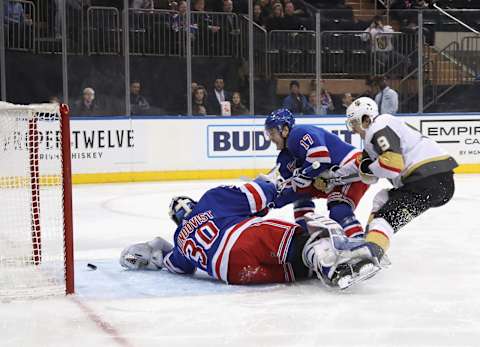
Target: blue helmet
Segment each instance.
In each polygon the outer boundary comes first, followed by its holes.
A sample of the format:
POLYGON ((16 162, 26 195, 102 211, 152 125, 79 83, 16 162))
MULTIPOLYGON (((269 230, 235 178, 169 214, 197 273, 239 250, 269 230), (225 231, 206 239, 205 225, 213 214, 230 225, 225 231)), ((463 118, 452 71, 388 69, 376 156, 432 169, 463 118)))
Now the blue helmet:
POLYGON ((284 126, 287 126, 290 130, 294 126, 295 120, 293 115, 290 110, 286 108, 282 108, 274 111, 269 115, 267 117, 265 121, 265 128, 266 130, 275 128, 281 131, 284 126))
POLYGON ((180 225, 184 219, 188 217, 194 208, 196 206, 197 202, 190 198, 185 196, 179 196, 172 198, 169 208, 169 215, 172 220, 178 225, 180 225))

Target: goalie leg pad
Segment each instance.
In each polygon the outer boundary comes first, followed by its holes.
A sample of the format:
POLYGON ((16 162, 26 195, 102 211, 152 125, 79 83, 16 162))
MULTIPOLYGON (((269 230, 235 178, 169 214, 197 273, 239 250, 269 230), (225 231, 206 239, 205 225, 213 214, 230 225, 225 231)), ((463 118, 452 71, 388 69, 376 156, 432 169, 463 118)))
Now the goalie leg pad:
POLYGON ((334 270, 332 267, 335 263, 337 256, 329 239, 321 236, 321 232, 317 231, 310 236, 305 245, 302 252, 302 260, 306 267, 313 271, 323 283, 330 282, 330 278, 332 278, 334 270))
POLYGON ((311 234, 315 233, 319 231, 321 232, 321 237, 330 237, 331 234, 336 235, 343 235, 343 231, 341 226, 334 220, 325 216, 320 215, 310 212, 312 213, 306 213, 304 216, 307 226, 307 231, 311 234))

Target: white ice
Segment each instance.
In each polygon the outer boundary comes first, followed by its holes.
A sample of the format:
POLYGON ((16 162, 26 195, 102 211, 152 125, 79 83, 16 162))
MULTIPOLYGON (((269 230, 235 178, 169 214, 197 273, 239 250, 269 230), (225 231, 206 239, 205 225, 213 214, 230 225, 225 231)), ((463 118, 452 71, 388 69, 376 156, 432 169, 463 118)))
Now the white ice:
MULTIPOLYGON (((164 272, 130 272, 122 270, 117 259, 122 248, 132 243, 148 240, 158 235, 171 239, 174 227, 167 215, 168 202, 173 195, 184 194, 197 198, 207 189, 224 182, 215 181, 94 185, 74 186, 74 212, 76 291, 75 296, 41 300, 0 303, 0 347, 43 346, 296 346, 480 346, 480 215, 480 175, 457 175, 455 198, 446 206, 428 211, 395 235, 389 255, 393 265, 370 280, 348 291, 338 292, 326 289, 316 280, 287 285, 278 284, 259 286, 229 286, 201 275, 192 277, 175 275, 164 272), (86 263, 94 263, 99 267, 96 271, 88 270, 86 263)), ((357 211, 361 221, 366 222, 374 193, 388 184, 379 184, 369 189, 357 211)), ((272 212, 275 217, 293 220, 291 207, 272 212)), ((317 201, 317 212, 325 212, 325 202, 317 201)))

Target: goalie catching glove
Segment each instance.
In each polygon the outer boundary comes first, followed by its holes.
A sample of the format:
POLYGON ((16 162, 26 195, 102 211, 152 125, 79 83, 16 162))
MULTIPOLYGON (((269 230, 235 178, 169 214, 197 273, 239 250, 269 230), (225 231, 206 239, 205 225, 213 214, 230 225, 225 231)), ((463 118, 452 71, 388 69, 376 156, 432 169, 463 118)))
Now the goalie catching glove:
POLYGON ((124 249, 121 253, 119 261, 121 266, 130 270, 140 270, 144 269, 149 270, 158 270, 163 268, 163 261, 164 255, 171 251, 173 247, 169 242, 160 237, 157 237, 151 241, 143 243, 134 244, 124 249))

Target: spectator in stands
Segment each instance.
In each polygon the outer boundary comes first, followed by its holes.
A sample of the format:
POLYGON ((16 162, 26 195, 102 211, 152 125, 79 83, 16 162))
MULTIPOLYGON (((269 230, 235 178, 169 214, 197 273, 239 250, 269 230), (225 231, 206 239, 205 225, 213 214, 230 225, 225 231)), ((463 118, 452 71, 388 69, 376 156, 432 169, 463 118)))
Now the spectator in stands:
POLYGON ((256 24, 262 27, 264 27, 264 18, 262 14, 262 8, 260 4, 258 3, 256 3, 253 8, 253 19, 256 24))
POLYGON ((300 86, 298 81, 292 80, 289 85, 290 89, 290 95, 284 98, 283 103, 283 107, 289 109, 292 113, 297 114, 305 114, 308 110, 308 102, 306 97, 300 93, 300 86))
POLYGON ((342 97, 341 102, 342 100, 342 103, 338 112, 338 114, 346 114, 346 110, 350 105, 353 101, 353 97, 351 93, 345 93, 342 97))
POLYGON ((379 89, 377 90, 379 91, 375 97, 375 102, 377 103, 380 114, 388 114, 395 115, 398 111, 398 95, 396 91, 391 88, 387 85, 386 77, 382 76, 375 77, 373 82, 375 87, 379 89))
POLYGON ((248 115, 249 113, 248 109, 242 104, 241 99, 241 94, 238 92, 234 92, 232 96, 231 109, 231 114, 232 116, 239 115, 248 115))
MULTIPOLYGON (((6 39, 5 43, 6 47, 25 49, 23 48, 32 49, 34 44, 32 40, 34 36, 34 31, 33 22, 30 17, 30 13, 25 13, 24 3, 9 1, 3 1, 4 19, 4 26, 6 39)), ((31 6, 29 11, 32 11, 31 6)), ((29 6, 27 3, 25 6, 29 6)))
MULTIPOLYGON (((204 12, 208 10, 205 7, 205 0, 194 0, 193 4, 193 8, 192 11, 197 12, 204 12)), ((210 31, 215 32, 219 31, 220 27, 212 25, 212 20, 208 15, 204 14, 203 16, 199 16, 204 20, 207 27, 210 31)))
POLYGON ((371 35, 365 36, 364 39, 365 41, 371 38, 372 42, 372 49, 375 53, 378 60, 383 66, 385 72, 388 68, 389 62, 393 62, 393 59, 398 55, 394 52, 394 48, 392 42, 392 35, 391 35, 394 31, 392 27, 388 25, 384 25, 383 21, 381 16, 375 16, 371 24, 365 31, 371 35))
POLYGON ((309 95, 308 98, 308 104, 305 110, 304 114, 308 115, 312 115, 316 114, 317 100, 316 95, 316 91, 314 90, 312 90, 309 95))
POLYGON ((291 2, 286 2, 285 5, 285 12, 283 20, 284 30, 300 30, 304 29, 304 28, 300 19, 295 13, 295 8, 293 3, 291 2))
POLYGON ((162 0, 163 4, 161 5, 158 4, 159 1, 155 0, 154 1, 154 8, 157 9, 165 9, 174 11, 178 11, 178 7, 179 3, 176 1, 168 1, 167 5, 166 3, 165 5, 165 1, 162 0))
POLYGON ((82 98, 76 101, 74 105, 74 109, 72 113, 75 115, 96 115, 100 114, 100 108, 95 98, 95 93, 94 89, 90 87, 87 87, 83 89, 82 98))
POLYGON ((207 93, 205 87, 201 85, 198 85, 193 92, 192 113, 194 115, 201 115, 206 116, 208 113, 207 104, 206 99, 207 101, 207 93))
POLYGON ((231 101, 232 97, 230 92, 224 90, 224 82, 223 77, 216 77, 214 84, 214 90, 209 94, 207 103, 209 107, 209 114, 216 115, 221 115, 222 111, 221 102, 227 101, 231 101))
POLYGON ((321 103, 320 114, 325 114, 333 112, 335 108, 330 94, 325 88, 321 87, 320 92, 320 99, 321 103))
POLYGON ((266 23, 266 20, 270 17, 271 17, 273 10, 271 2, 271 0, 259 0, 258 4, 261 6, 262 12, 262 18, 264 23, 266 23))
MULTIPOLYGON (((185 0, 181 0, 178 2, 177 9, 178 13, 173 14, 171 20, 171 27, 173 31, 177 33, 181 31, 186 31, 186 20, 187 4, 185 0)), ((198 29, 198 27, 192 18, 191 24, 190 28, 192 33, 195 34, 198 29)))
MULTIPOLYGON (((320 114, 325 114, 330 113, 335 110, 333 100, 330 94, 326 88, 325 87, 325 80, 321 79, 319 84, 320 92, 320 114)), ((310 82, 310 89, 316 96, 317 83, 318 82, 314 79, 313 78, 310 82)))
MULTIPOLYGON (((214 25, 213 18, 209 14, 205 13, 195 13, 191 16, 196 25, 198 25, 198 38, 197 42, 194 46, 194 54, 205 55, 211 55, 216 48, 214 44, 218 41, 217 35, 221 28, 217 25, 214 25)), ((193 5, 193 12, 205 12, 205 0, 194 0, 193 5)))
POLYGON ((154 4, 152 0, 131 0, 129 6, 134 9, 154 9, 154 4))
POLYGON ((360 94, 359 98, 360 97, 368 97, 374 99, 376 94, 376 92, 373 82, 373 78, 369 77, 365 80, 365 84, 366 88, 364 92, 360 94))
POLYGON ((8 1, 4 1, 4 24, 7 25, 14 24, 18 25, 23 24, 28 25, 32 25, 33 20, 26 15, 25 10, 22 3, 18 2, 8 1))
POLYGON ((233 1, 231 0, 223 0, 223 6, 222 8, 223 12, 228 13, 232 13, 233 11, 233 1))
POLYGON ((140 114, 147 114, 150 109, 150 105, 146 98, 140 94, 141 88, 141 83, 138 81, 133 81, 130 85, 130 96, 131 114, 135 115, 140 114))
POLYGON ((234 52, 234 45, 239 39, 240 34, 240 30, 237 25, 237 22, 235 21, 236 17, 233 13, 233 0, 223 0, 223 12, 229 14, 229 15, 224 16, 224 21, 220 30, 222 38, 220 44, 220 55, 232 55, 234 52))
MULTIPOLYGON (((326 90, 322 88, 320 92, 320 97, 321 103, 319 113, 320 115, 324 115, 328 113, 332 113, 335 109, 332 99, 330 95, 326 90)), ((317 101, 316 90, 312 90, 309 95, 308 100, 308 105, 303 114, 317 114, 316 110, 317 106, 317 101)))
POLYGON ((266 28, 268 31, 275 30, 284 30, 285 26, 284 19, 284 15, 283 6, 281 3, 277 3, 273 6, 272 15, 266 21, 266 28))
POLYGON ((370 33, 371 36, 374 41, 376 35, 384 33, 389 33, 393 32, 393 30, 391 26, 383 24, 383 20, 381 16, 375 16, 372 21, 368 28, 364 31, 370 33))
MULTIPOLYGON (((170 27, 173 32, 173 41, 172 39, 173 51, 175 53, 179 53, 183 54, 185 47, 185 33, 187 29, 187 19, 186 21, 187 3, 183 0, 179 0, 177 7, 178 13, 173 14, 170 19, 170 27)), ((190 26, 191 37, 192 41, 196 40, 198 32, 198 25, 192 15, 190 26)))
MULTIPOLYGON (((175 33, 179 33, 181 31, 186 31, 186 19, 187 5, 186 1, 182 0, 178 2, 178 6, 177 7, 178 13, 173 14, 171 18, 170 23, 171 28, 175 33)), ((190 26, 191 30, 191 33, 195 34, 196 30, 197 32, 198 26, 194 23, 193 22, 193 18, 190 26)))
POLYGON ((193 93, 198 86, 198 83, 194 81, 192 81, 191 84, 191 92, 193 96, 193 93))
MULTIPOLYGON (((68 14, 67 16, 82 16, 79 12, 88 7, 91 6, 91 0, 65 0, 66 10, 68 14)), ((61 39, 61 17, 60 12, 61 0, 54 0, 55 4, 54 3, 55 9, 55 19, 54 26, 55 36, 56 40, 61 39)), ((67 30, 72 30, 72 26, 74 26, 75 21, 69 21, 67 18, 67 30)))
POLYGON ((294 14, 301 17, 309 17, 309 14, 305 5, 305 2, 296 0, 284 0, 284 2, 285 6, 288 2, 292 2, 294 5, 295 11, 294 9, 294 14))

